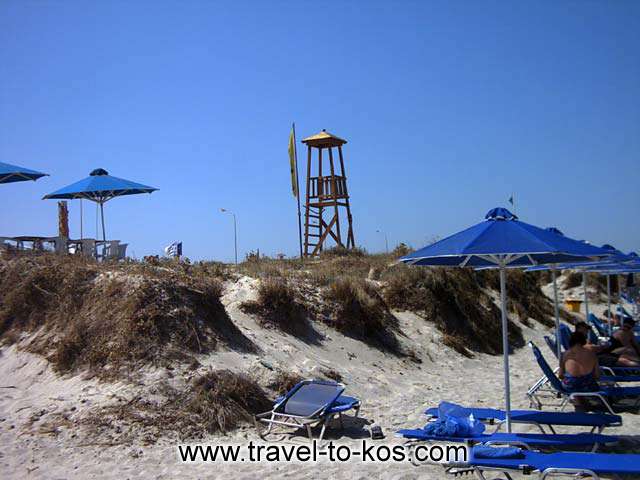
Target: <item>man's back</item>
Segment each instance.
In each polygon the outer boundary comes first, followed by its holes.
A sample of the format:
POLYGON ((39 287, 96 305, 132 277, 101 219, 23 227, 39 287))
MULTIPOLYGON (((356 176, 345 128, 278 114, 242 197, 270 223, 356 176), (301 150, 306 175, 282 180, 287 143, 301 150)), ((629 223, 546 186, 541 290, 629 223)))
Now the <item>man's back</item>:
POLYGON ((595 353, 581 346, 575 346, 564 353, 564 368, 565 372, 575 377, 585 376, 594 372, 597 364, 597 358, 595 353))

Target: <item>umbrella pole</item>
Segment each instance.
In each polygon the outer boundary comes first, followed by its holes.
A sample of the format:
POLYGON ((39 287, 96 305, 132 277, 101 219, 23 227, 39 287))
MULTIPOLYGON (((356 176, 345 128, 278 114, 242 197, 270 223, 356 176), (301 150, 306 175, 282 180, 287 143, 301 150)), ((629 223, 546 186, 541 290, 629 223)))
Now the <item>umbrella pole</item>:
POLYGON ((83 206, 82 197, 80 200, 80 240, 83 240, 83 206))
POLYGON ((106 250, 106 235, 104 217, 104 212, 103 205, 104 207, 104 202, 100 202, 101 218, 103 237, 103 257, 104 259, 104 254, 106 250))
POLYGON ((585 321, 589 322, 588 321, 589 317, 589 309, 587 291, 587 276, 585 272, 583 272, 583 288, 584 294, 585 314, 585 321))
POLYGON ((608 320, 608 325, 609 335, 611 338, 612 334, 612 321, 613 321, 611 309, 611 301, 610 280, 610 275, 608 274, 606 275, 607 281, 607 298, 608 320))
POLYGON ((554 301, 555 324, 556 332, 556 341, 557 357, 560 362, 562 350, 561 348, 560 331, 559 309, 558 300, 557 283, 556 278, 556 271, 555 267, 551 267, 553 285, 554 301))
POLYGON ((503 351, 504 378, 505 392, 505 408, 507 428, 507 432, 511 433, 511 413, 510 390, 509 365, 509 353, 508 330, 507 310, 506 287, 506 274, 504 265, 500 265, 500 291, 502 319, 503 351))

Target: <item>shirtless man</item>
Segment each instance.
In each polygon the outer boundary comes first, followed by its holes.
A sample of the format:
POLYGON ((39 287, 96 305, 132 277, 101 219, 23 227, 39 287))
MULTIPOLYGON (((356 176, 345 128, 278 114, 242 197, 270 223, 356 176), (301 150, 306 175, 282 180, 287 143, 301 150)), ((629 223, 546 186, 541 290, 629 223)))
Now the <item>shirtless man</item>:
POLYGON ((640 346, 636 340, 633 330, 635 323, 635 321, 631 319, 627 318, 623 320, 622 327, 614 333, 612 338, 617 341, 616 345, 620 345, 611 352, 619 356, 618 361, 618 365, 635 367, 640 365, 640 346))
MULTIPOLYGON (((599 375, 599 370, 598 359, 595 353, 591 350, 585 347, 587 341, 585 335, 580 332, 574 332, 571 336, 569 341, 570 347, 562 356, 558 375, 561 380, 564 387, 570 392, 584 392, 597 391, 600 389, 597 382, 599 375)), ((575 403, 576 410, 582 410, 586 407, 581 400, 576 400, 575 403)))

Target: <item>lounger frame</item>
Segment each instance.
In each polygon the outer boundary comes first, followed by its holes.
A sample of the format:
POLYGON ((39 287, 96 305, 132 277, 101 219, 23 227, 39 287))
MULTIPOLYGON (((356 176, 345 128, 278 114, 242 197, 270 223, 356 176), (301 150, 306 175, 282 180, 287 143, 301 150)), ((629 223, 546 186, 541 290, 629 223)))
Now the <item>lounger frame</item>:
MULTIPOLYGON (((578 468, 574 469, 562 468, 548 468, 541 472, 534 469, 526 465, 521 466, 519 470, 500 468, 479 466, 467 464, 457 466, 445 466, 445 472, 456 476, 470 473, 474 473, 479 480, 497 480, 495 479, 489 479, 485 476, 484 472, 498 472, 505 476, 505 480, 514 480, 510 473, 517 472, 527 475, 537 473, 539 480, 546 480, 547 478, 560 477, 586 478, 590 478, 594 480, 601 480, 601 477, 595 472, 591 470, 578 468)), ((615 474, 613 478, 621 478, 615 474)))
MULTIPOLYGON (((286 402, 299 388, 305 384, 320 382, 310 378, 299 383, 278 402, 274 405, 273 410, 255 415, 254 421, 268 424, 267 430, 259 435, 266 440, 267 436, 272 433, 274 425, 280 426, 291 427, 298 429, 305 429, 310 441, 313 441, 312 428, 318 424, 322 425, 321 431, 317 441, 322 442, 326 429, 332 418, 338 416, 341 428, 344 428, 342 415, 342 411, 333 413, 327 411, 326 405, 306 416, 301 416, 283 412, 277 412, 278 408, 286 402)), ((342 388, 334 400, 340 397, 345 388, 344 384, 332 382, 325 382, 342 388)), ((359 400, 352 408, 355 412, 355 417, 358 417, 361 404, 359 400)), ((259 432, 258 425, 256 425, 259 432)))
MULTIPOLYGON (((635 407, 615 410, 610 402, 602 392, 575 392, 571 393, 559 390, 553 384, 547 373, 543 368, 544 377, 547 383, 555 392, 556 397, 562 401, 558 406, 562 412, 571 401, 583 399, 590 399, 597 400, 607 413, 614 415, 621 411, 637 408, 640 404, 640 396, 636 401, 635 407)), ((544 391, 539 384, 542 381, 538 381, 527 393, 531 407, 541 409, 543 405, 549 405, 542 402, 543 395, 539 394, 544 391)), ((527 342, 534 352, 539 351, 533 342, 527 342)), ((552 370, 548 364, 546 365, 551 371, 551 375, 555 375, 558 370, 552 370)), ((541 360, 546 364, 546 362, 543 357, 541 360)))

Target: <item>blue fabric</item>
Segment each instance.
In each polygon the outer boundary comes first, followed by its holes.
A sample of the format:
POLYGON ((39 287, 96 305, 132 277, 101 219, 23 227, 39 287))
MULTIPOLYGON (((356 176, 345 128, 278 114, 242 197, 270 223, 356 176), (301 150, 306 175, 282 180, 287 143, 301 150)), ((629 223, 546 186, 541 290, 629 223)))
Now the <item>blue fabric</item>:
POLYGON ((334 382, 314 381, 305 380, 299 383, 287 394, 282 402, 277 407, 278 411, 284 411, 285 413, 304 417, 308 417, 323 414, 336 400, 341 395, 345 387, 334 382))
MULTIPOLYGON (((581 426, 590 427, 604 427, 614 425, 618 425, 622 423, 622 419, 619 415, 615 415, 595 413, 571 412, 549 412, 533 410, 512 410, 512 421, 520 423, 536 423, 547 425, 581 426)), ((485 408, 463 407, 472 413, 478 419, 482 421, 504 421, 506 417, 505 411, 500 409, 485 408)), ((438 407, 432 407, 425 410, 425 414, 437 418, 438 414, 438 407)))
POLYGON ((23 181, 36 180, 48 174, 25 168, 1 162, 0 163, 0 183, 11 183, 23 181))
MULTIPOLYGON (((325 411, 329 414, 344 412, 356 408, 360 404, 360 400, 354 397, 344 395, 340 395, 333 403, 330 408, 325 411)), ((276 405, 282 401, 286 396, 279 396, 274 401, 274 405, 276 405)))
POLYGON ((592 373, 580 376, 574 376, 568 373, 565 373, 562 383, 566 391, 573 393, 578 392, 596 392, 600 390, 600 388, 592 373))
POLYGON ((541 424, 550 425, 569 425, 592 427, 604 427, 614 425, 618 425, 622 423, 622 417, 617 415, 594 413, 572 412, 555 412, 533 411, 522 410, 524 411, 514 411, 514 416, 511 418, 516 418, 518 422, 533 421, 541 424))
POLYGON ((636 398, 640 396, 640 387, 602 387, 601 390, 606 396, 616 399, 620 399, 624 397, 636 398))
POLYGON ((563 393, 567 393, 567 392, 564 386, 555 374, 544 358, 538 347, 533 344, 533 342, 529 342, 529 344, 532 349, 535 358, 540 367, 552 386, 558 391, 563 393))
POLYGON ((524 267, 541 263, 559 263, 592 259, 610 255, 603 249, 574 240, 520 221, 505 209, 495 209, 488 213, 488 219, 456 234, 400 258, 400 261, 416 265, 450 266, 495 267, 495 263, 479 257, 482 255, 495 255, 526 254, 528 255, 511 261, 507 265, 524 267))
POLYGON ((562 349, 566 351, 570 348, 569 342, 571 335, 571 331, 569 327, 565 324, 561 323, 559 328, 560 338, 560 342, 562 349))
POLYGON ((495 468, 503 468, 520 470, 524 465, 540 472, 550 468, 573 469, 587 469, 600 474, 616 474, 620 475, 640 473, 640 454, 617 454, 570 452, 544 453, 532 451, 523 451, 524 458, 505 459, 497 458, 479 458, 475 456, 475 447, 471 450, 470 461, 471 465, 495 468))
POLYGON ((44 199, 78 199, 82 198, 94 201, 104 201, 116 196, 130 195, 134 194, 149 193, 157 190, 156 188, 108 175, 105 170, 99 169, 88 177, 45 196, 44 199))
POLYGON ((524 453, 520 448, 514 447, 492 447, 479 445, 473 448, 473 452, 474 458, 483 459, 483 458, 512 459, 520 459, 524 458, 524 453))
POLYGON ((592 313, 589 313, 588 317, 588 321, 597 331, 599 336, 607 336, 608 334, 608 327, 599 319, 592 313))
POLYGON ((515 433, 497 432, 489 434, 483 433, 475 435, 437 435, 428 432, 429 423, 423 429, 407 429, 399 430, 397 434, 408 439, 427 441, 440 441, 455 442, 468 441, 476 443, 498 442, 504 444, 517 442, 531 446, 553 448, 559 448, 581 446, 588 446, 596 444, 613 444, 619 441, 618 437, 599 434, 584 433, 576 434, 553 434, 531 433, 515 433))
POLYGON ((453 437, 476 436, 484 432, 485 426, 473 416, 473 414, 463 407, 454 403, 446 402, 441 402, 438 408, 439 413, 438 418, 435 422, 428 423, 424 428, 427 433, 431 435, 453 437))
POLYGON ((552 338, 548 336, 544 336, 544 338, 545 342, 553 354, 553 355, 557 357, 557 345, 556 341, 552 338))

